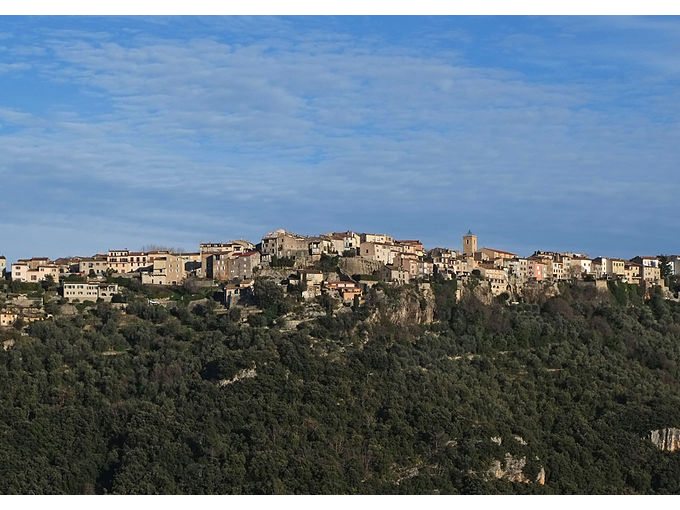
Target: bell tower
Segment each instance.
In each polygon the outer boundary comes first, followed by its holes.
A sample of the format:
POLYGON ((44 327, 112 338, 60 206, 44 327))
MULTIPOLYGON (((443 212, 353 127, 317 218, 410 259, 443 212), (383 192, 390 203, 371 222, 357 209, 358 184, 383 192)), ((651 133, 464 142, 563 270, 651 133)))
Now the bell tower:
POLYGON ((473 255, 477 250, 477 236, 475 235, 469 230, 467 234, 463 236, 463 255, 473 255))

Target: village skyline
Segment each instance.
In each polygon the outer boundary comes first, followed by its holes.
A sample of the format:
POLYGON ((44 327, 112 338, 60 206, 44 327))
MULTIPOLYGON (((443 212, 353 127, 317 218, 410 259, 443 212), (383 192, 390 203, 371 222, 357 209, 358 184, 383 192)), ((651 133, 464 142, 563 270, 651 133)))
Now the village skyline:
MULTIPOLYGON (((4 257, 9 268, 12 262, 33 257, 46 257, 52 259, 68 257, 86 257, 111 250, 128 249, 132 251, 152 251, 156 249, 166 249, 176 253, 190 253, 198 251, 197 247, 202 243, 223 242, 239 239, 257 243, 265 235, 279 229, 266 229, 259 236, 229 235, 195 238, 199 241, 182 243, 174 241, 170 238, 158 241, 154 239, 140 240, 133 242, 119 241, 79 244, 62 240, 62 244, 52 244, 46 248, 31 248, 31 243, 23 243, 29 247, 18 250, 9 245, 0 245, 0 257, 4 257), (67 246, 82 246, 74 251, 67 246)), ((486 240, 488 244, 527 257, 538 251, 570 252, 587 254, 591 256, 608 256, 627 260, 643 253, 647 255, 674 254, 680 253, 680 248, 660 250, 652 246, 646 246, 641 249, 630 249, 623 253, 601 252, 581 248, 577 246, 557 245, 542 245, 538 242, 519 250, 515 248, 516 243, 503 244, 495 242, 478 230, 466 227, 457 232, 457 237, 451 236, 450 242, 430 243, 422 241, 423 246, 428 250, 443 248, 454 250, 461 250, 461 236, 468 232, 472 232, 486 240)), ((318 236, 320 232, 338 231, 369 232, 366 230, 357 230, 349 228, 328 229, 312 232, 282 228, 286 232, 308 237, 318 236)), ((423 236, 413 235, 404 235, 400 232, 390 231, 394 238, 412 238, 422 240, 423 236)), ((387 229, 377 229, 372 232, 387 232, 387 229)), ((581 246, 589 244, 585 242, 581 246)))
POLYGON ((310 17, 36 17, 0 17, 0 182, 3 192, 3 225, 0 248, 8 259, 39 255, 85 254, 122 245, 134 249, 153 243, 188 248, 208 239, 257 238, 276 226, 307 234, 328 230, 387 231, 401 237, 421 239, 427 246, 457 246, 459 235, 470 229, 513 252, 530 253, 536 249, 571 250, 631 257, 641 252, 673 253, 680 231, 677 219, 677 176, 678 146, 677 48, 680 43, 679 17, 370 16, 310 17))

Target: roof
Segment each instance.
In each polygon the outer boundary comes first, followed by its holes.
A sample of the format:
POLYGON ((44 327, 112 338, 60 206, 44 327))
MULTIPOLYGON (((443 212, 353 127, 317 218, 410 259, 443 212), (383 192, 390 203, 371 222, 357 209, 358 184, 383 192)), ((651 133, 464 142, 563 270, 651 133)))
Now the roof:
POLYGON ((234 253, 236 254, 233 254, 237 257, 248 257, 260 253, 257 251, 247 251, 245 252, 234 253))
POLYGON ((484 249, 498 253, 503 253, 508 255, 517 256, 517 254, 516 254, 502 250, 494 249, 485 247, 481 249, 485 250, 484 249))

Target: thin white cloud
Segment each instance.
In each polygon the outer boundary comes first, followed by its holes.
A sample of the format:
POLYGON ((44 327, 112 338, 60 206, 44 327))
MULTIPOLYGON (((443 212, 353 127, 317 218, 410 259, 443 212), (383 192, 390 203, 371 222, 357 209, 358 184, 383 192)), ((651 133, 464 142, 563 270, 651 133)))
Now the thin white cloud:
MULTIPOLYGON (((643 203, 669 204, 672 190, 656 185, 674 178, 677 158, 678 106, 668 99, 668 81, 653 89, 601 78, 563 82, 533 79, 521 71, 466 63, 449 49, 425 54, 418 49, 382 44, 378 39, 357 41, 341 33, 322 38, 317 34, 291 34, 288 20, 268 19, 271 35, 224 43, 214 37, 160 38, 133 31, 124 42, 105 32, 51 31, 46 57, 38 51, 19 54, 14 64, 30 68, 42 81, 71 87, 78 92, 39 112, 18 109, 7 96, 0 99, 0 124, 13 130, 0 133, 0 172, 11 186, 38 190, 46 218, 68 203, 77 203, 83 189, 109 197, 103 210, 91 205, 81 211, 104 223, 113 209, 124 226, 115 232, 149 235, 160 225, 184 235, 218 231, 223 218, 250 231, 279 218, 281 210, 298 208, 310 230, 350 207, 375 208, 398 225, 425 205, 435 211, 447 211, 464 221, 484 203, 525 203, 526 207, 545 207, 550 203, 614 203, 619 195, 633 195, 643 203), (645 105, 636 109, 606 103, 622 94, 645 105), (656 112, 662 108, 671 119, 660 123, 656 112), (146 222, 135 223, 137 210, 146 222)), ((535 44, 519 34, 499 41, 507 46, 535 44)), ((10 218, 19 218, 19 198, 10 198, 10 218)), ((235 31, 258 25, 259 21, 237 19, 235 31)), ((534 58, 546 58, 536 49, 534 58)))

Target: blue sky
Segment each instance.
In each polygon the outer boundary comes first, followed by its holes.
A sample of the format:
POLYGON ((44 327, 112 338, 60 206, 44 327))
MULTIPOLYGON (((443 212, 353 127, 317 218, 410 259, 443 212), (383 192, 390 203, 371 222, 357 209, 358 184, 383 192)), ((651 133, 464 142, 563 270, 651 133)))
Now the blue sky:
POLYGON ((574 251, 615 256, 680 252, 680 58, 680 18, 671 17, 460 17, 0 17, 0 253, 8 257, 85 255, 113 248, 160 244, 197 250, 199 242, 246 238, 254 242, 276 227, 310 235, 340 229, 388 232, 399 238, 419 238, 428 246, 460 247, 462 234, 472 228, 482 245, 529 255, 536 249, 574 251))

